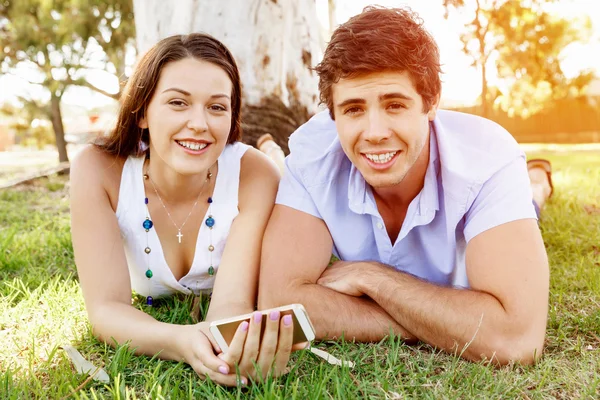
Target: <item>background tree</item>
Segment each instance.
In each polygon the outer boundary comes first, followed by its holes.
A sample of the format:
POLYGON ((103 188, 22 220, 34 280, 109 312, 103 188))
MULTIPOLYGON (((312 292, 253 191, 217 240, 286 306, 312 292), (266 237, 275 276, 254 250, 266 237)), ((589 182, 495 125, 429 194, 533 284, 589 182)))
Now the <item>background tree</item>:
POLYGON ((559 16, 545 12, 543 3, 533 3, 528 7, 521 6, 519 2, 509 1, 501 5, 495 12, 497 16, 494 33, 499 41, 497 66, 499 78, 507 80, 511 89, 510 93, 504 94, 498 98, 500 107, 511 115, 515 114, 525 116, 537 113, 555 100, 581 96, 593 77, 592 72, 584 72, 570 80, 566 77, 560 65, 560 54, 569 45, 575 42, 589 40, 592 30, 591 22, 588 16, 577 20, 567 20, 559 16))
POLYGON ((498 6, 507 0, 475 0, 471 1, 459 0, 443 0, 443 4, 445 11, 445 17, 448 18, 451 11, 464 12, 469 12, 472 16, 469 23, 465 25, 465 31, 460 34, 460 39, 463 45, 463 52, 472 59, 472 65, 479 69, 482 89, 480 98, 481 104, 481 115, 487 117, 490 100, 487 78, 487 62, 495 48, 497 41, 490 28, 494 26, 496 22, 497 15, 494 11, 498 6))
POLYGON ((125 79, 124 72, 125 54, 128 45, 133 49, 134 26, 131 0, 21 0, 17 1, 5 0, 0 5, 0 72, 16 75, 44 88, 48 94, 49 102, 35 104, 52 123, 60 162, 68 161, 60 104, 61 99, 68 87, 72 85, 85 86, 107 96, 118 99, 120 92, 110 93, 94 85, 88 80, 87 73, 92 69, 99 69, 117 75, 121 80, 125 79))
POLYGON ((481 104, 481 115, 488 116, 492 102, 498 97, 498 104, 506 111, 523 115, 531 114, 540 110, 548 101, 581 91, 591 79, 590 73, 569 81, 561 70, 559 55, 569 43, 588 38, 592 28, 589 19, 577 24, 548 12, 548 5, 554 1, 530 0, 526 1, 510 0, 443 0, 446 19, 452 11, 456 14, 467 12, 469 21, 460 37, 463 47, 463 52, 470 57, 480 73, 482 89, 480 100, 481 104), (491 91, 487 79, 488 61, 492 56, 496 57, 496 67, 499 78, 506 79, 509 89, 508 93, 502 93, 496 88, 491 91))
POLYGON ((264 133, 271 133, 287 154, 287 137, 317 109, 317 76, 310 68, 319 60, 322 50, 320 46, 320 33, 314 1, 235 0, 207 1, 181 0, 176 3, 160 0, 134 0, 134 6, 138 49, 141 53, 166 36, 194 32, 205 32, 224 42, 232 52, 238 64, 243 85, 243 96, 242 125, 245 142, 254 145, 258 137, 264 133))
POLYGON ((17 142, 29 146, 34 145, 41 150, 47 145, 54 143, 54 137, 51 124, 46 117, 46 112, 43 105, 41 107, 35 99, 27 99, 27 101, 22 101, 22 106, 18 106, 8 103, 3 104, 0 108, 0 118, 7 118, 10 122, 9 127, 14 131, 17 142))

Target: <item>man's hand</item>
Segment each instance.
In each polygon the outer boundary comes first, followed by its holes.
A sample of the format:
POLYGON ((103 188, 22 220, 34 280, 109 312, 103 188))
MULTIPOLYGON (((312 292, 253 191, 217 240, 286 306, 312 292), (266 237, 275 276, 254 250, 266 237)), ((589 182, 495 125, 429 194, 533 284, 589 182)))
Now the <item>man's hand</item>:
POLYGON ((367 263, 360 262, 336 261, 325 270, 317 282, 320 285, 328 288, 340 293, 357 297, 363 296, 364 294, 360 289, 360 284, 368 267, 367 263))

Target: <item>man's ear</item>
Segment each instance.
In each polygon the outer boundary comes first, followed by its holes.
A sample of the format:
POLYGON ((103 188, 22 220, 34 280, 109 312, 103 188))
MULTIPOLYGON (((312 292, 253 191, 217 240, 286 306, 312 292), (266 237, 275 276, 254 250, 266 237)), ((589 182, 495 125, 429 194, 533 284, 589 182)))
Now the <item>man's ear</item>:
POLYGON ((143 129, 147 129, 148 127, 147 121, 145 117, 138 121, 138 127, 143 129))
POLYGON ((435 119, 437 112, 439 104, 440 98, 440 94, 438 94, 435 99, 434 103, 431 105, 430 109, 427 114, 428 114, 428 117, 429 121, 433 121, 435 119))

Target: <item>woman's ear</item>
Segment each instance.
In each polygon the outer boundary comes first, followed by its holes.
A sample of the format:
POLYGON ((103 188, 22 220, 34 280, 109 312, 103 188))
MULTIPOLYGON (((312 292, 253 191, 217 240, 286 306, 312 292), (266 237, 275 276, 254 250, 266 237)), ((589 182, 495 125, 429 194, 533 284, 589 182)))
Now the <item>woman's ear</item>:
POLYGON ((138 121, 138 127, 143 129, 147 129, 148 127, 148 125, 145 117, 138 121))

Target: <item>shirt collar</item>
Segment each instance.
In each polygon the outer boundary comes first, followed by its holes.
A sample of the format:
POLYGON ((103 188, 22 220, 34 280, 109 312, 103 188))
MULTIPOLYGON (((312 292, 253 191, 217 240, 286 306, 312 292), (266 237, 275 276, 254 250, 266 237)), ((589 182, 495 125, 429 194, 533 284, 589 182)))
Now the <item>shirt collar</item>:
POLYGON ((440 174, 439 151, 437 140, 436 129, 434 124, 430 122, 430 155, 429 162, 424 181, 424 186, 420 194, 419 208, 417 212, 421 215, 425 215, 439 210, 439 178, 440 174))
MULTIPOLYGON (((439 200, 438 185, 440 169, 439 162, 439 153, 435 125, 430 122, 430 153, 429 162, 424 181, 424 186, 421 192, 417 196, 418 202, 417 213, 420 215, 425 215, 439 210, 439 200)), ((367 214, 378 215, 379 213, 370 186, 367 184, 359 170, 352 164, 350 169, 348 185, 348 202, 350 210, 358 214, 367 214)))

